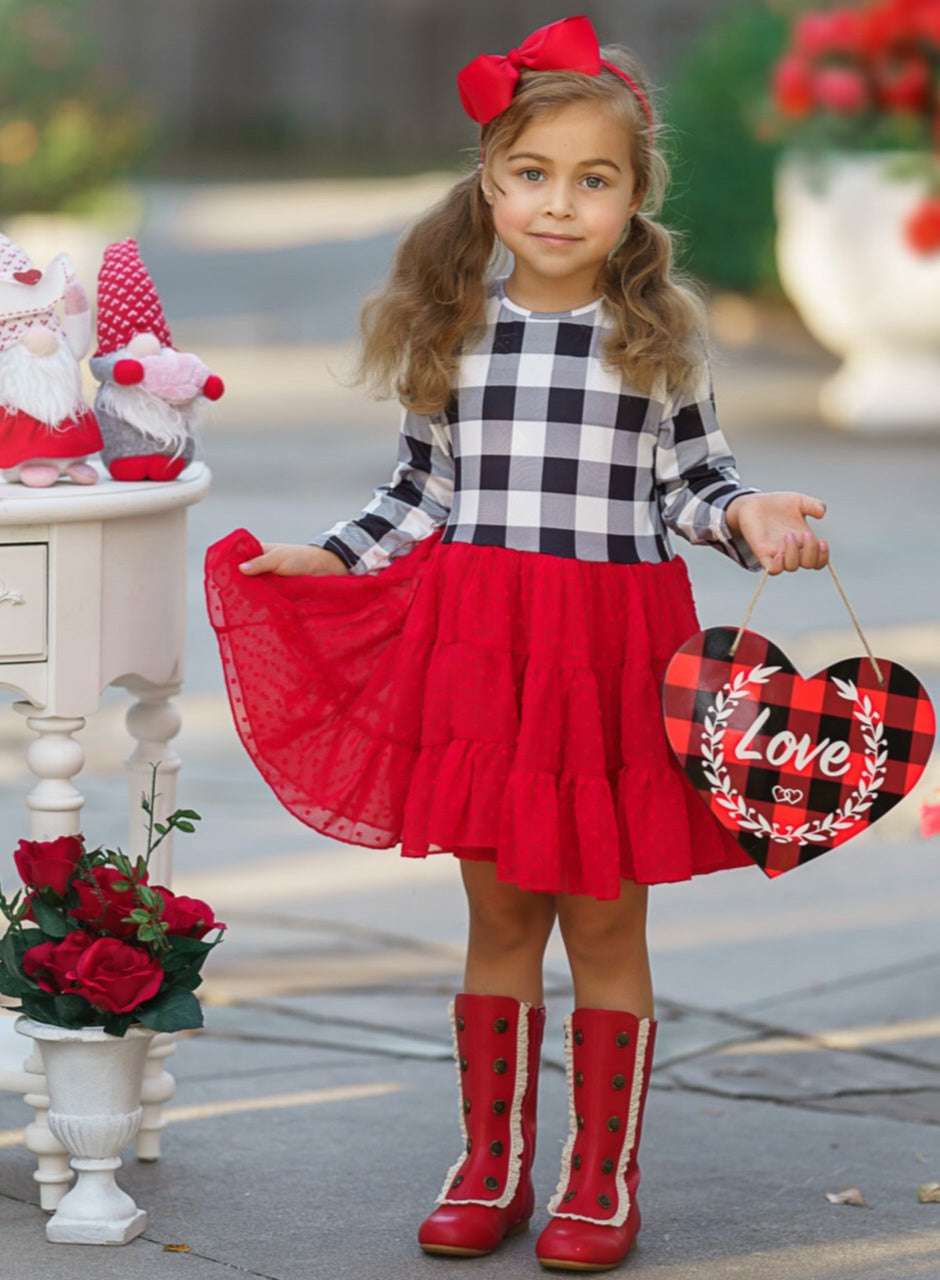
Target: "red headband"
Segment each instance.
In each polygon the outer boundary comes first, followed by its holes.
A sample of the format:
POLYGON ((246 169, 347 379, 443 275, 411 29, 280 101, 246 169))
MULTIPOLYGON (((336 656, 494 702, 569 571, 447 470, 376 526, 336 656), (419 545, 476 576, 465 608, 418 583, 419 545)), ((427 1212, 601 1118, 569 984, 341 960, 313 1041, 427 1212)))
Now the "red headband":
POLYGON ((595 76, 604 68, 614 73, 628 85, 641 105, 651 130, 654 126, 653 115, 647 98, 633 78, 611 62, 601 59, 598 41, 590 20, 585 15, 561 20, 536 30, 518 47, 505 56, 481 54, 458 73, 457 81, 462 103, 468 115, 483 127, 508 107, 523 69, 543 71, 570 71, 595 76))

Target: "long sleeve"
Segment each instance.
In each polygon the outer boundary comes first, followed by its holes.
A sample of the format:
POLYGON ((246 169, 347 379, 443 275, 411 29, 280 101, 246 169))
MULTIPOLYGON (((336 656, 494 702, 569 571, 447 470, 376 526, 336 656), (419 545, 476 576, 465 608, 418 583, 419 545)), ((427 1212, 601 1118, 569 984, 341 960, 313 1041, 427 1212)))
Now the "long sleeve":
POLYGON ((655 459, 655 476, 661 514, 667 527, 693 544, 713 546, 746 568, 756 571, 760 566, 744 539, 733 537, 728 527, 726 512, 729 505, 737 497, 758 491, 743 485, 736 469, 736 464, 717 420, 710 374, 707 365, 703 365, 700 381, 692 392, 667 405, 659 428, 655 459))
POLYGON ((377 488, 371 501, 355 519, 337 524, 312 542, 337 554, 354 574, 382 570, 394 558, 410 551, 416 543, 429 536, 446 522, 452 505, 454 486, 454 463, 446 418, 427 418, 405 410, 399 434, 398 463, 390 482, 377 488))

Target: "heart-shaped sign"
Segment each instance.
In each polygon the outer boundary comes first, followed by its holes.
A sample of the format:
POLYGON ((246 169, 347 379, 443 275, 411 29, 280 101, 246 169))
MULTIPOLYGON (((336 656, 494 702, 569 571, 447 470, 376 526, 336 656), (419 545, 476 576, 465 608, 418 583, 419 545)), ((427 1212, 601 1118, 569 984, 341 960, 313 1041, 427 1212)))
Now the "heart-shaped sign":
POLYGON ((671 745, 691 781, 714 813, 767 875, 775 876, 813 859, 857 835, 896 805, 916 784, 928 760, 935 738, 935 715, 929 697, 917 678, 901 665, 878 658, 883 684, 868 657, 847 658, 805 680, 779 648, 759 634, 745 630, 733 658, 730 651, 737 632, 732 628, 709 628, 691 637, 671 658, 664 681, 665 727, 671 745))
POLYGON ((42 279, 42 273, 40 269, 33 268, 28 270, 15 272, 13 274, 13 279, 18 282, 27 285, 34 285, 42 279))

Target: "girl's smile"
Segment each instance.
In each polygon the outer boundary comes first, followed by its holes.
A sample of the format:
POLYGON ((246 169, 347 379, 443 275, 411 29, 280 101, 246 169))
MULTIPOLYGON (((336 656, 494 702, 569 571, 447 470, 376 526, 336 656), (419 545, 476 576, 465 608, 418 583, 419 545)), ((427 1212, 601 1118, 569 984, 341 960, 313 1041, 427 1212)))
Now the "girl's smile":
POLYGON ((544 311, 570 310, 595 300, 599 274, 610 253, 620 241, 628 221, 642 201, 636 189, 628 133, 614 117, 587 104, 572 104, 529 125, 514 141, 510 150, 487 163, 483 184, 484 196, 491 207, 497 236, 514 257, 514 267, 506 285, 507 295, 521 306, 544 311))

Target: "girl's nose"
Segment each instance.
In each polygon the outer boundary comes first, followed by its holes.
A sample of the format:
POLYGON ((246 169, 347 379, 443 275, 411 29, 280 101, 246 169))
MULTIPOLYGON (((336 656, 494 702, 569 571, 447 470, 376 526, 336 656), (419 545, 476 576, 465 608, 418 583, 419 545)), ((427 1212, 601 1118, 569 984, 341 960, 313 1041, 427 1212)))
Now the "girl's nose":
POLYGON ((545 190, 545 208, 547 212, 556 217, 565 217, 571 215, 573 206, 570 190, 567 182, 559 181, 547 183, 545 190))

